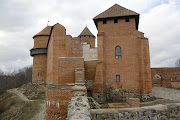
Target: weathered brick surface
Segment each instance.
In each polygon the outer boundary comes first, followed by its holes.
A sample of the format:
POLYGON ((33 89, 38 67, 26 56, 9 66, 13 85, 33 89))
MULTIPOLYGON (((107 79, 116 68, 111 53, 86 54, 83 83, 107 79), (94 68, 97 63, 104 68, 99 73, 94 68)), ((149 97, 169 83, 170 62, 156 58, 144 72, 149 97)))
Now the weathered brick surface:
POLYGON ((92 48, 95 48, 95 37, 91 36, 82 36, 80 38, 82 43, 83 42, 88 42, 86 43, 90 44, 91 49, 92 48))
MULTIPOLYGON (((63 58, 59 58, 58 75, 58 81, 54 81, 54 83, 58 84, 69 83, 75 83, 75 69, 77 68, 82 69, 84 68, 84 59, 82 58, 65 58, 61 57, 63 58)), ((82 79, 81 77, 81 79, 85 80, 84 79, 84 75, 82 79)), ((76 76, 76 77, 80 77, 78 76, 76 76)), ((82 73, 84 74, 84 72, 82 73)))
POLYGON ((49 38, 49 36, 38 36, 34 38, 34 48, 46 48, 47 47, 47 43, 49 38))
POLYGON ((96 71, 94 83, 94 86, 93 93, 103 93, 104 91, 104 65, 102 61, 99 61, 97 62, 96 71))
POLYGON ((98 30, 98 59, 103 59, 104 69, 104 79, 105 89, 109 87, 116 88, 121 88, 131 90, 139 90, 143 93, 151 93, 152 89, 151 74, 150 64, 149 53, 149 47, 148 40, 144 37, 142 33, 137 31, 135 27, 135 18, 130 18, 129 22, 125 22, 125 19, 118 19, 118 23, 114 23, 114 20, 107 20, 107 24, 103 24, 103 21, 99 21, 97 22, 98 30), (115 48, 118 44, 121 48, 121 52, 122 58, 120 59, 115 59, 115 48), (116 82, 116 74, 120 75, 120 82, 116 82))
POLYGON ((171 82, 171 87, 178 88, 180 88, 180 82, 171 82))
POLYGON ((85 72, 85 80, 94 80, 95 78, 95 74, 96 70, 97 60, 94 60, 90 61, 86 61, 84 62, 85 72))
POLYGON ((176 87, 176 83, 173 82, 179 82, 180 82, 180 68, 151 68, 152 74, 151 78, 152 78, 152 82, 153 80, 156 84, 156 81, 158 80, 154 79, 153 78, 155 75, 159 75, 161 76, 162 86, 169 87, 172 85, 173 88, 174 84, 176 87), (171 84, 172 81, 173 83, 171 84))
POLYGON ((82 47, 79 38, 72 38, 71 36, 67 35, 65 35, 65 28, 62 26, 58 24, 54 26, 50 41, 49 40, 48 48, 47 65, 47 83, 57 83, 59 74, 59 65, 58 67, 59 59, 57 58, 62 57, 82 57, 82 47))
POLYGON ((71 87, 73 86, 63 86, 51 85, 51 87, 47 88, 46 91, 46 119, 49 120, 64 120, 66 119, 67 115, 68 104, 71 99, 72 96, 72 92, 71 87))
POLYGON ((140 99, 138 98, 129 98, 125 101, 131 106, 129 107, 140 107, 140 99))
POLYGON ((32 82, 34 83, 38 83, 36 82, 41 81, 42 84, 45 83, 46 78, 46 74, 47 62, 47 55, 45 54, 41 54, 43 55, 37 55, 33 56, 33 67, 32 82))

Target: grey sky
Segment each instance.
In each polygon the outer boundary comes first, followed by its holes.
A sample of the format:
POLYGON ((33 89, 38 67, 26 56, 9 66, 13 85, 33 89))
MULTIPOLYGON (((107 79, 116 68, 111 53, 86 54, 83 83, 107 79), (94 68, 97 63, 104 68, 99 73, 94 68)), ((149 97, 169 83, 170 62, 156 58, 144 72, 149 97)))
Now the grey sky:
POLYGON ((53 25, 58 22, 66 27, 67 33, 75 37, 79 35, 86 25, 87 25, 94 35, 96 35, 97 31, 92 19, 94 17, 100 13, 107 9, 116 3, 141 14, 140 17, 139 31, 145 32, 145 36, 149 38, 150 47, 151 67, 174 67, 176 59, 180 58, 180 31, 180 0, 1 0, 0 9, 0 13, 1 17, 0 22, 0 69, 6 72, 12 71, 32 64, 32 59, 29 54, 29 50, 33 47, 33 41, 32 37, 37 33, 47 26, 47 21, 50 21, 48 25, 53 25))

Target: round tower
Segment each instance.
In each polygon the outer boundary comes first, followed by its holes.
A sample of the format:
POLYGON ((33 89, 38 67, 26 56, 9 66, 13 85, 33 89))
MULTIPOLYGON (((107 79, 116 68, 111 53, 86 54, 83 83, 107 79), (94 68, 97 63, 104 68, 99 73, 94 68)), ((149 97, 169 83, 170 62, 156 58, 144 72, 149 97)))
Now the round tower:
POLYGON ((47 60, 47 43, 49 39, 49 37, 51 30, 52 26, 48 26, 45 28, 40 32, 33 37, 34 41, 34 47, 30 50, 30 54, 33 58, 33 66, 32 79, 32 83, 41 84, 46 84, 45 79, 46 81, 46 76, 47 60))

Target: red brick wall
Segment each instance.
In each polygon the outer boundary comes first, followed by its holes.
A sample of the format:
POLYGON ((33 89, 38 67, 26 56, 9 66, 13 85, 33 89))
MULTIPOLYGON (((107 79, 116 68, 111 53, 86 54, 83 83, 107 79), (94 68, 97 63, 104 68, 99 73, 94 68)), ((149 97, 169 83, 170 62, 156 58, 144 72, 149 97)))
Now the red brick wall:
POLYGON ((119 18, 118 23, 114 23, 114 20, 107 20, 107 24, 103 24, 103 21, 99 21, 97 22, 98 28, 98 59, 103 59, 104 67, 104 74, 105 88, 110 87, 116 88, 120 88, 132 90, 139 90, 143 92, 141 93, 151 93, 151 87, 152 85, 150 76, 151 76, 150 66, 149 51, 149 47, 148 40, 146 39, 141 39, 137 36, 142 36, 144 35, 140 32, 138 33, 135 27, 135 18, 130 18, 130 22, 125 22, 125 19, 120 19, 119 18), (118 44, 121 48, 121 52, 122 58, 120 59, 115 59, 115 48, 118 44), (120 82, 116 82, 116 74, 120 75, 120 82))
POLYGON ((97 63, 96 71, 95 75, 94 86, 93 93, 103 93, 104 89, 104 70, 105 72, 104 68, 104 64, 102 60, 99 60, 97 63))
POLYGON ((72 90, 70 88, 73 86, 59 86, 55 85, 55 88, 50 88, 48 89, 47 87, 46 92, 46 120, 65 120, 67 116, 68 104, 70 102, 72 95, 72 90))
POLYGON ((94 80, 95 79, 95 75, 97 63, 97 60, 93 60, 91 61, 84 61, 85 73, 85 80, 94 80))
POLYGON ((47 47, 47 43, 49 38, 49 36, 38 36, 34 38, 34 48, 46 48, 47 47))
POLYGON ((47 83, 58 83, 59 71, 59 65, 58 67, 59 61, 59 57, 82 57, 82 49, 81 45, 80 40, 79 38, 72 38, 71 36, 67 35, 65 35, 65 28, 63 26, 59 25, 55 25, 55 28, 54 26, 50 41, 49 42, 48 48, 47 65, 47 83), (61 32, 62 30, 62 34, 61 32))
POLYGON ((180 82, 171 82, 171 87, 178 88, 180 88, 180 82))
POLYGON ((139 50, 140 50, 139 53, 141 53, 140 58, 140 70, 141 86, 140 84, 141 88, 141 92, 145 94, 147 93, 151 93, 152 91, 152 86, 151 73, 150 62, 149 47, 148 39, 144 38, 140 38, 142 37, 139 38, 141 42, 140 45, 141 46, 139 50))
POLYGON ((154 75, 158 74, 159 75, 163 78, 161 78, 162 82, 162 85, 166 87, 170 87, 171 85, 171 80, 174 82, 180 82, 180 68, 151 68, 152 74, 151 79, 152 77, 152 81, 154 76, 154 75))
POLYGON ((129 107, 140 107, 140 99, 138 98, 129 98, 125 101, 131 106, 129 107))
POLYGON ((95 48, 95 37, 91 36, 82 36, 80 38, 82 43, 83 42, 88 42, 86 43, 90 44, 91 49, 92 48, 95 48))
POLYGON ((58 77, 58 81, 54 81, 53 84, 57 84, 70 83, 75 83, 75 68, 84 68, 84 59, 82 58, 59 58, 59 64, 58 69, 59 71, 58 74, 59 72, 58 77))
POLYGON ((46 54, 43 54, 39 55, 34 55, 33 58, 33 69, 32 78, 32 82, 35 83, 39 81, 39 80, 43 80, 41 82, 45 81, 43 82, 45 82, 46 76, 47 60, 47 55, 46 54))

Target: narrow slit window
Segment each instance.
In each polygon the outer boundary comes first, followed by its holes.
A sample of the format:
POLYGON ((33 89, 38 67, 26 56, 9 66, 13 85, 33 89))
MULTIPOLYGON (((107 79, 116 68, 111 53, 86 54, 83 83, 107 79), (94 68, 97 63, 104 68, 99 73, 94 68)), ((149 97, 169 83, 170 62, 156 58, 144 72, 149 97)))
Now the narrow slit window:
POLYGON ((106 20, 103 20, 103 24, 106 24, 107 23, 106 20))
POLYGON ((118 23, 118 19, 114 19, 114 23, 118 23))
POLYGON ((125 21, 128 22, 129 22, 129 18, 126 18, 125 21))
POLYGON ((120 59, 121 57, 121 47, 120 46, 116 46, 115 49, 115 57, 116 59, 120 59))
POLYGON ((120 82, 120 75, 116 75, 116 82, 120 82))

